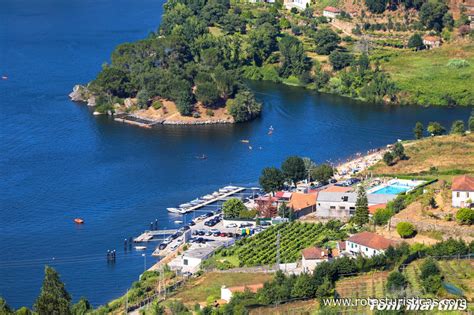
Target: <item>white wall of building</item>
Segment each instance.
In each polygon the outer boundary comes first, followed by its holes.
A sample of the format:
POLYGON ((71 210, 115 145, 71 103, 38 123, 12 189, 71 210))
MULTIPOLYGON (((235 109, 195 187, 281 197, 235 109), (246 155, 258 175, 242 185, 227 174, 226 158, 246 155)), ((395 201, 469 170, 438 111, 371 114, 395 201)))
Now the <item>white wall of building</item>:
POLYGON ((339 14, 340 13, 336 13, 328 11, 323 11, 323 16, 328 18, 332 19, 336 18, 339 14))
POLYGON ((318 201, 316 208, 316 215, 322 217, 346 218, 352 216, 355 212, 355 203, 347 202, 334 202, 318 201))
POLYGON ((383 250, 379 250, 368 247, 355 243, 348 241, 346 241, 346 251, 351 253, 355 255, 360 254, 361 254, 366 257, 371 257, 379 254, 384 252, 383 250))
POLYGON ((311 4, 310 0, 289 0, 291 1, 286 1, 284 2, 284 6, 289 10, 294 7, 300 10, 304 10, 311 4))
POLYGON ((227 301, 229 303, 232 297, 232 293, 227 287, 223 286, 221 288, 221 299, 227 301))
POLYGON ((308 260, 303 257, 302 258, 302 266, 303 272, 312 273, 317 265, 324 261, 326 260, 318 259, 308 259, 308 260))
POLYGON ((471 202, 474 201, 474 192, 462 191, 452 191, 452 206, 455 207, 459 208, 460 207, 464 207, 468 206, 466 202, 469 199, 471 199, 471 202))

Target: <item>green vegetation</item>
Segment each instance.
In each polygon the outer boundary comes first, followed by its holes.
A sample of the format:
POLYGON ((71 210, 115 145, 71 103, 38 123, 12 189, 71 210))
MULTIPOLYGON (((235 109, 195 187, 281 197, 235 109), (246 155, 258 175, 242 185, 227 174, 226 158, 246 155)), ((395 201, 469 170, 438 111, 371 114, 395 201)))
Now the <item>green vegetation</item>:
POLYGON ((358 189, 357 193, 357 197, 355 207, 355 215, 353 216, 351 220, 356 224, 360 226, 361 226, 369 222, 369 218, 368 203, 367 194, 365 190, 361 185, 358 189))
POLYGON ((235 256, 239 262, 239 266, 252 266, 273 264, 276 263, 276 249, 277 235, 280 234, 280 258, 282 263, 297 261, 301 256, 301 250, 313 245, 322 246, 333 240, 340 240, 347 236, 345 232, 340 230, 342 224, 338 221, 332 221, 326 224, 301 223, 296 221, 295 222, 279 224, 271 227, 253 237, 241 239, 234 245, 226 249, 223 249, 217 253, 223 257, 235 256))
POLYGON ((321 164, 319 165, 313 165, 315 166, 310 169, 310 174, 311 178, 321 183, 326 184, 334 175, 334 171, 333 167, 328 164, 321 164))
POLYGON ((281 168, 284 175, 288 181, 296 186, 297 182, 306 178, 307 174, 305 164, 302 158, 297 156, 291 156, 286 159, 282 164, 281 168))
POLYGON ((401 222, 397 224, 396 229, 398 234, 403 238, 407 238, 412 237, 415 233, 416 232, 414 227, 411 223, 405 222, 401 222))
POLYGON ((461 120, 457 120, 453 122, 450 132, 452 134, 464 135, 465 133, 465 129, 464 122, 461 120))
POLYGON ((226 201, 225 201, 222 207, 224 215, 224 217, 229 219, 242 218, 254 218, 256 214, 256 212, 254 212, 250 213, 247 209, 243 202, 240 199, 236 198, 232 198, 226 201))
POLYGON ((391 209, 387 208, 381 208, 376 210, 373 216, 373 220, 376 225, 381 226, 386 225, 391 217, 393 216, 393 213, 391 209))
POLYGON ((423 124, 421 122, 417 122, 413 131, 415 136, 415 139, 419 139, 423 138, 423 134, 424 130, 423 124))
POLYGON ((283 188, 285 180, 285 178, 282 172, 278 168, 272 167, 267 167, 262 170, 262 174, 259 179, 259 183, 263 190, 267 193, 273 193, 283 188))
POLYGON ((474 85, 465 83, 472 79, 472 66, 468 65, 474 63, 474 46, 471 42, 462 44, 446 44, 440 48, 431 50, 417 51, 404 51, 393 54, 382 62, 382 68, 390 74, 392 79, 403 94, 405 98, 398 100, 403 103, 425 105, 457 105, 468 106, 474 103, 474 85), (456 69, 452 67, 452 59, 454 54, 462 55, 467 65, 456 69))
POLYGON ((395 271, 391 273, 390 273, 387 279, 387 283, 386 285, 388 290, 391 291, 398 291, 402 290, 406 288, 408 284, 408 282, 406 278, 402 273, 395 271))
POLYGON ((470 225, 474 224, 474 209, 466 208, 461 208, 457 211, 456 216, 456 220, 461 224, 470 225))

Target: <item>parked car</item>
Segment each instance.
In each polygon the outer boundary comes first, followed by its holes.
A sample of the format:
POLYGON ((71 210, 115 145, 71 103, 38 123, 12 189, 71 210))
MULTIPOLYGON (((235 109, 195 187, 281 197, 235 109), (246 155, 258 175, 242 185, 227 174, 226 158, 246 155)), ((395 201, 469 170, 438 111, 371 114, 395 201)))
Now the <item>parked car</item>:
POLYGON ((210 230, 206 232, 205 235, 207 236, 211 236, 213 234, 210 230))
POLYGON ((334 178, 332 178, 328 181, 333 184, 333 183, 337 183, 337 180, 334 178))
POLYGON ((210 229, 210 232, 214 234, 214 233, 219 232, 221 232, 217 229, 213 228, 214 229, 210 229))
POLYGON ((192 220, 189 224, 189 226, 194 226, 196 223, 193 221, 192 220))
POLYGON ((167 246, 167 245, 170 243, 165 241, 161 243, 158 248, 160 249, 158 250, 164 250, 167 246))
POLYGON ((238 226, 241 228, 250 227, 254 225, 250 223, 243 223, 238 226))
POLYGON ((177 244, 175 244, 171 246, 171 250, 173 250, 173 251, 177 249, 180 245, 178 242, 177 244))
POLYGON ((206 242, 204 238, 200 237, 196 240, 196 243, 205 243, 206 242))
POLYGON ((205 217, 210 217, 214 215, 214 213, 212 212, 207 212, 205 215, 205 217))
POLYGON ((237 224, 233 223, 231 223, 225 226, 227 228, 237 228, 237 224))
POLYGON ((227 233, 223 232, 221 232, 219 236, 222 237, 227 237, 227 233))
POLYGON ((198 235, 203 236, 205 235, 205 231, 203 230, 199 230, 198 233, 198 235))

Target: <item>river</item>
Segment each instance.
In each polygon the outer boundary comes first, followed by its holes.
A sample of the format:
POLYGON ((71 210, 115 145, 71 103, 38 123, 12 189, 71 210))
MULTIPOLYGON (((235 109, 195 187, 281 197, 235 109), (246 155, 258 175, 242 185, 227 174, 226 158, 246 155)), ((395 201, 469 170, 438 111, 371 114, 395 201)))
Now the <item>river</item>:
MULTIPOLYGON (((318 162, 338 159, 401 139, 411 138, 415 122, 439 121, 448 126, 455 119, 467 119, 470 109, 398 107, 359 103, 340 97, 321 95, 298 88, 260 82, 250 83, 258 98, 265 104, 262 117, 252 122, 233 126, 164 126, 151 130, 119 124, 106 117, 94 117, 86 106, 70 102, 67 96, 74 84, 87 82, 94 77, 117 44, 143 38, 159 24, 163 1, 143 0, 0 0, 0 74, 9 76, 0 82, 0 293, 11 306, 32 305, 40 289, 45 262, 59 271, 75 301, 84 295, 96 306, 123 294, 143 270, 143 258, 139 252, 123 254, 123 239, 140 233, 157 218, 161 227, 172 227, 175 217, 169 216, 165 209, 213 191, 226 184, 256 185, 261 168, 272 165, 278 166, 285 157, 291 155, 308 156, 318 162), (116 248, 118 253, 116 265, 106 264, 105 251, 116 248), (82 227, 73 223, 74 217, 83 217, 86 222, 82 227), (250 139, 253 150, 241 143, 240 139, 250 139), (208 160, 195 159, 200 154, 207 154, 208 160), (271 125, 275 130, 270 137, 266 132, 271 125)), ((155 260, 147 255, 148 267, 155 260)))

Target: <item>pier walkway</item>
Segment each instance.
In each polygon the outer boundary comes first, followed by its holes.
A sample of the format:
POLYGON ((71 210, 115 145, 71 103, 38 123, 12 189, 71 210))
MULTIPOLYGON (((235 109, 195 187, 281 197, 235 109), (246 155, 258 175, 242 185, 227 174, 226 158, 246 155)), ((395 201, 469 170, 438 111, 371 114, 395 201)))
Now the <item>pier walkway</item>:
POLYGON ((134 239, 134 242, 138 243, 139 242, 146 242, 150 241, 156 236, 160 236, 171 235, 177 232, 177 230, 175 229, 169 229, 167 230, 154 230, 150 231, 148 230, 143 233, 134 239))

